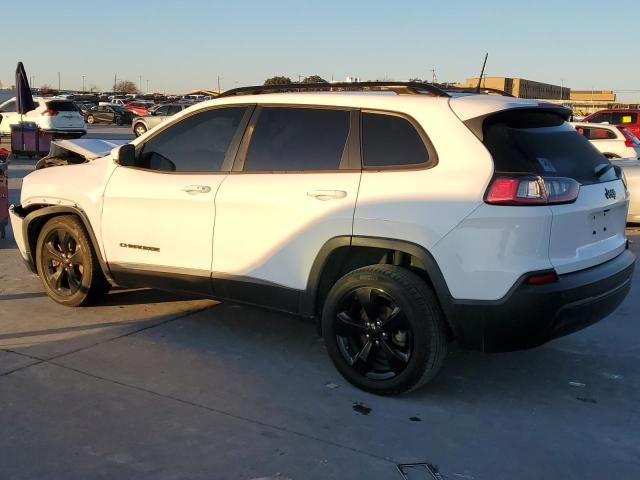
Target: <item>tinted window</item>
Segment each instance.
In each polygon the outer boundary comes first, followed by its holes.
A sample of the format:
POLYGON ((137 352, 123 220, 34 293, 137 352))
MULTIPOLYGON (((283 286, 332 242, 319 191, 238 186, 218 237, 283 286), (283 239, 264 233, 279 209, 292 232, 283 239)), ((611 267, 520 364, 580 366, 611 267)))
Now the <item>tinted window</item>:
POLYGON ((601 140, 616 139, 617 135, 612 131, 608 129, 600 128, 595 128, 578 126, 576 128, 577 132, 584 136, 586 138, 590 140, 601 140))
POLYGON ((337 170, 340 165, 348 136, 350 115, 348 111, 322 109, 284 108, 264 108, 259 115, 247 154, 244 166, 244 171, 294 171, 317 170, 337 170))
POLYGON ((189 172, 211 172, 220 171, 227 151, 245 112, 245 107, 233 107, 203 112, 184 119, 154 137, 144 145, 140 158, 136 165, 140 167, 166 171, 189 172))
POLYGON ((407 119, 392 115, 363 113, 362 120, 362 144, 364 165, 369 167, 390 166, 401 166, 422 164, 428 161, 429 157, 426 147, 418 132, 407 119))
POLYGON ((162 106, 164 107, 159 107, 155 112, 156 115, 167 115, 168 113, 169 107, 167 106, 162 106))
POLYGON ((610 163, 588 140, 564 122, 562 118, 550 113, 520 110, 501 113, 488 118, 483 124, 483 141, 493 158, 496 172, 569 177, 586 184, 615 180, 616 176, 613 168, 599 178, 595 173, 603 165, 610 163))
POLYGON ((169 107, 168 108, 168 115, 172 115, 181 111, 183 107, 179 106, 171 106, 169 107))
POLYGON ((45 102, 48 109, 61 112, 71 112, 78 111, 78 109, 74 103, 70 101, 64 101, 56 100, 52 101, 45 102))
POLYGON ((610 123, 611 118, 611 114, 609 113, 599 113, 588 119, 589 122, 596 123, 606 123, 604 122, 610 123))
POLYGON ((5 112, 15 112, 16 110, 16 102, 15 100, 7 103, 2 107, 2 111, 5 112))
POLYGON ((613 112, 611 115, 611 119, 610 123, 617 125, 629 125, 637 123, 637 114, 630 112, 613 112))

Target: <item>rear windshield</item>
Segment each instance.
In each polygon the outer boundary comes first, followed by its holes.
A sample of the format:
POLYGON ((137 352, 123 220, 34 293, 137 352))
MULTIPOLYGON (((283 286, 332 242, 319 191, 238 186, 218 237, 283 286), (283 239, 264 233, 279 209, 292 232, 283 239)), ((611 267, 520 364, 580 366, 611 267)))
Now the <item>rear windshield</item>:
POLYGON ((51 110, 62 112, 68 112, 79 111, 74 103, 70 101, 55 100, 46 102, 47 108, 51 110))
POLYGON ((515 111, 511 110, 494 115, 485 120, 483 127, 483 142, 493 157, 496 173, 519 173, 537 175, 567 177, 572 178, 584 184, 589 184, 612 181, 617 178, 614 169, 610 169, 599 177, 595 174, 610 163, 592 144, 559 116, 555 114, 540 111, 524 110, 515 111))

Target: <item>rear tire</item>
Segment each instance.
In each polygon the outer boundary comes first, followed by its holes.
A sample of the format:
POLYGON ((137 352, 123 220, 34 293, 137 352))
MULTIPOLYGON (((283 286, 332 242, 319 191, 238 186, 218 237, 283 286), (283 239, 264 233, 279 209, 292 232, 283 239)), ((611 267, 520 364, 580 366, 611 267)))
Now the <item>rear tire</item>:
POLYGON ((147 132, 147 128, 146 127, 143 123, 139 122, 141 123, 136 123, 134 127, 134 134, 138 137, 142 135, 147 132))
POLYGON ((407 269, 389 265, 375 265, 358 269, 342 277, 331 289, 325 302, 322 315, 322 332, 329 355, 337 369, 351 383, 357 387, 375 394, 392 395, 404 393, 420 387, 432 379, 441 368, 447 353, 447 339, 443 315, 434 294, 422 279, 407 269))
POLYGON ((46 222, 39 234, 36 246, 36 265, 38 273, 47 294, 57 303, 68 306, 84 306, 94 303, 105 295, 110 290, 110 285, 104 276, 91 242, 83 224, 78 217, 69 215, 55 217, 46 222))

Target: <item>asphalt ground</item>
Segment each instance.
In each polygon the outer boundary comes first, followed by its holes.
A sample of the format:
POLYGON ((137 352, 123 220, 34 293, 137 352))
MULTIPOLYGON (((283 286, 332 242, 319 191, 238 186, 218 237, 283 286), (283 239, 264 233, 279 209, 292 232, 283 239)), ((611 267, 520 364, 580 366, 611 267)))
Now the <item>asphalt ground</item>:
MULTIPOLYGON (((400 398, 376 397, 353 388, 336 373, 312 324, 299 318, 248 307, 172 295, 149 290, 114 290, 100 306, 76 309, 61 307, 47 298, 37 277, 25 270, 9 231, 7 240, 0 240, 0 479, 401 479, 396 464, 429 462, 443 479, 640 479, 640 280, 637 270, 631 294, 613 315, 588 329, 528 351, 488 355, 453 347, 440 375, 424 389, 400 398)), ((33 160, 16 159, 10 164, 10 202, 17 202, 22 178, 33 168, 33 160)), ((91 127, 90 137, 126 138, 127 128, 91 127)), ((633 251, 640 253, 640 229, 627 229, 633 251)), ((430 478, 413 469, 408 478, 430 478)))

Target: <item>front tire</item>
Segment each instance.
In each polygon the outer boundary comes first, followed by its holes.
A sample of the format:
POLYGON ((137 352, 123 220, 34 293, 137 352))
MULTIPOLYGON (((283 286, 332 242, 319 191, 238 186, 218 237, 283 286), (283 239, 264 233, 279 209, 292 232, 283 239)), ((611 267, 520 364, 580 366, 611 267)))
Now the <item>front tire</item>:
POLYGON ((337 369, 351 383, 357 387, 375 394, 392 395, 408 392, 425 384, 439 372, 447 353, 447 340, 443 315, 433 292, 421 278, 407 269, 389 265, 376 265, 358 269, 342 277, 329 292, 322 312, 322 332, 329 355, 337 369))
POLYGON ((69 215, 55 217, 46 222, 39 234, 36 247, 36 263, 38 274, 47 294, 57 303, 68 306, 84 306, 94 303, 107 293, 110 286, 103 274, 93 247, 84 226, 78 217, 69 215))

